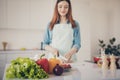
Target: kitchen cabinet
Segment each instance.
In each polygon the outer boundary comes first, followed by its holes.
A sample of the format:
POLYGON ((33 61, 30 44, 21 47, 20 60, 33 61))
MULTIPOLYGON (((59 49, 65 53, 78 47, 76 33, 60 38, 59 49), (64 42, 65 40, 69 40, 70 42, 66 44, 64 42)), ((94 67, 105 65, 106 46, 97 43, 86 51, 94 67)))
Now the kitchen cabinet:
POLYGON ((47 53, 47 51, 37 50, 27 50, 23 51, 18 50, 14 51, 0 51, 0 80, 2 80, 5 68, 5 65, 8 64, 13 60, 19 57, 27 57, 31 58, 38 54, 45 53, 47 53))
POLYGON ((6 0, 0 0, 0 28, 3 27, 3 28, 8 25, 6 23, 7 19, 6 21, 7 16, 5 15, 7 15, 6 4, 6 0))
POLYGON ((0 68, 2 65, 2 68, 6 61, 6 54, 1 53, 0 56, 0 66, 1 64, 0 68))
POLYGON ((0 53, 0 80, 1 80, 4 72, 6 60, 6 54, 2 53, 0 53))
POLYGON ((42 29, 44 25, 45 27, 47 22, 48 24, 48 22, 51 18, 51 17, 53 10, 53 1, 55 0, 48 1, 50 0, 0 0, 0 26, 1 29, 42 29), (50 13, 46 15, 45 13, 50 13), (47 8, 46 6, 47 4, 47 8))

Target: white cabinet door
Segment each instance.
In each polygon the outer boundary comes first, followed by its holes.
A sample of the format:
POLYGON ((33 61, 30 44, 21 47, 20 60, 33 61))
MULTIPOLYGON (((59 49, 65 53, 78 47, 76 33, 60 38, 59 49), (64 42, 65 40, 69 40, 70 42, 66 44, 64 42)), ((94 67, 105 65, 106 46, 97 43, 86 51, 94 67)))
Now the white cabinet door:
POLYGON ((0 68, 2 66, 3 68, 6 62, 6 54, 2 53, 0 53, 0 68))
POLYGON ((53 4, 53 0, 0 0, 0 26, 1 24, 0 28, 4 28, 13 29, 11 28, 18 29, 41 29, 45 28, 45 25, 46 27, 48 23, 51 19, 53 15, 53 8, 54 10, 53 4))
POLYGON ((29 6, 29 0, 7 0, 7 18, 8 24, 7 22, 8 26, 6 27, 11 28, 18 28, 19 29, 20 28, 29 27, 28 23, 29 25, 29 9, 30 11, 29 6))
POLYGON ((7 16, 6 4, 7 6, 6 1, 7 0, 0 0, 0 29, 2 27, 3 28, 8 25, 5 23, 8 22, 6 21, 7 17, 6 14, 7 16))
POLYGON ((0 80, 2 80, 4 72, 6 61, 6 54, 2 53, 0 53, 0 80))

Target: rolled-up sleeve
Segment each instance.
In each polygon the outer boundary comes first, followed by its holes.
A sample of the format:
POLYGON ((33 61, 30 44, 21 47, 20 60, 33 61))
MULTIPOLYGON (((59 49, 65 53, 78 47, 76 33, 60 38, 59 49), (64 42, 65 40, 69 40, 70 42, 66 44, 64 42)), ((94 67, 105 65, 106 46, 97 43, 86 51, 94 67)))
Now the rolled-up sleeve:
POLYGON ((79 23, 75 21, 76 25, 75 29, 74 27, 74 31, 73 38, 74 36, 73 43, 73 48, 77 48, 75 49, 79 50, 81 46, 81 42, 80 29, 79 23))
POLYGON ((50 44, 51 42, 51 32, 49 28, 49 25, 51 24, 48 24, 44 34, 43 47, 45 50, 45 46, 50 44))

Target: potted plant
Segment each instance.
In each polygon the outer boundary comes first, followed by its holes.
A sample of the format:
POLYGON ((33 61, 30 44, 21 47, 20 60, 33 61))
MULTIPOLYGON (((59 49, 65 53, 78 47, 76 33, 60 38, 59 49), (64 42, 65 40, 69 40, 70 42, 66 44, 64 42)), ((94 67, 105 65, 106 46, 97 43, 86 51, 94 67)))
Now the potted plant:
POLYGON ((110 39, 109 38, 109 43, 107 44, 105 44, 103 40, 99 40, 99 44, 100 48, 105 49, 105 54, 109 55, 114 54, 116 56, 120 56, 120 44, 115 44, 116 38, 114 37, 110 39))
MULTIPOLYGON (((100 40, 99 38, 99 43, 100 49, 99 54, 101 54, 101 50, 104 50, 106 55, 112 55, 112 53, 115 57, 116 55, 116 64, 118 68, 119 66, 119 64, 117 63, 119 59, 118 55, 119 57, 120 55, 120 44, 115 44, 116 38, 114 37, 110 39, 109 38, 109 43, 107 44, 103 41, 105 40, 100 40)), ((95 58, 94 56, 94 59, 95 63, 98 63, 96 62, 102 58, 98 57, 100 58, 95 58)), ((109 58, 108 59, 109 61, 109 58)))

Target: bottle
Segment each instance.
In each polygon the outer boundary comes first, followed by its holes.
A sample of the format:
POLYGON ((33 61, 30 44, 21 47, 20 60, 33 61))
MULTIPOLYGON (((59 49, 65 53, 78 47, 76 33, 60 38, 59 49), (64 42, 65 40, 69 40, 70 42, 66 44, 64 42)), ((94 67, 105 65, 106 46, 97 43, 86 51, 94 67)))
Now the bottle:
POLYGON ((106 78, 108 69, 108 63, 107 56, 103 53, 101 57, 102 57, 102 77, 105 78, 106 78))
POLYGON ((111 70, 116 70, 116 62, 115 64, 116 60, 116 59, 114 55, 112 55, 114 54, 110 55, 110 64, 111 62, 110 67, 111 70))
POLYGON ((103 70, 107 70, 108 68, 108 63, 107 56, 104 54, 102 54, 102 60, 103 64, 102 62, 102 68, 103 70))
POLYGON ((110 55, 110 64, 111 62, 110 67, 111 76, 114 78, 116 75, 116 67, 117 69, 116 64, 116 59, 114 55, 112 55, 114 54, 110 55))

